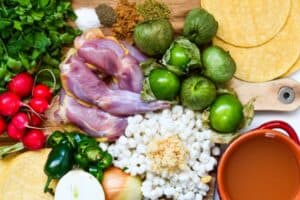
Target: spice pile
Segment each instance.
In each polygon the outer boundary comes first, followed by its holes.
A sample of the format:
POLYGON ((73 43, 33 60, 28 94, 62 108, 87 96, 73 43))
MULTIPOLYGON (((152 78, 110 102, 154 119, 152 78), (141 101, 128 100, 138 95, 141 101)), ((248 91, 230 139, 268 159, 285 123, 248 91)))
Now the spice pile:
POLYGON ((145 0, 145 2, 137 5, 137 10, 140 15, 143 16, 143 17, 145 21, 159 19, 169 19, 170 17, 171 12, 167 5, 164 3, 159 1, 153 0, 145 0))
POLYGON ((94 9, 96 9, 96 13, 99 19, 101 19, 101 24, 107 27, 111 27, 116 21, 117 17, 117 15, 114 9, 110 6, 106 4, 100 4, 94 9))
POLYGON ((139 21, 141 21, 141 17, 138 13, 136 7, 136 3, 129 3, 128 0, 120 0, 117 5, 116 10, 115 8, 117 15, 117 20, 112 29, 114 36, 119 39, 124 40, 128 39, 130 42, 133 32, 134 28, 139 21))

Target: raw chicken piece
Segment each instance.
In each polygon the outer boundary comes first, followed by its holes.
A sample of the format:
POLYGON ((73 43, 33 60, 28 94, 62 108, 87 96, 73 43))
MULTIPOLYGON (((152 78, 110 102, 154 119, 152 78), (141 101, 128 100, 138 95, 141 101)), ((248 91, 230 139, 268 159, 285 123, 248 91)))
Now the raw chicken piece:
POLYGON ((59 110, 57 110, 55 114, 58 115, 58 120, 64 119, 64 122, 70 122, 77 126, 82 130, 91 136, 103 138, 105 140, 110 141, 114 141, 120 137, 124 132, 127 126, 127 119, 125 118, 117 117, 105 112, 100 109, 96 107, 88 106, 78 102, 76 99, 65 94, 64 90, 62 90, 60 96, 60 103, 59 110))
POLYGON ((94 39, 101 38, 105 37, 102 31, 100 30, 102 29, 96 28, 92 28, 94 29, 90 29, 82 34, 81 36, 76 37, 76 39, 74 41, 74 47, 77 49, 79 49, 86 41, 94 39))
POLYGON ((127 55, 121 59, 121 67, 116 77, 118 81, 119 88, 121 89, 128 90, 133 92, 140 93, 142 89, 143 85, 143 81, 144 77, 140 67, 138 61, 131 56, 127 55))
POLYGON ((144 61, 147 60, 147 57, 144 55, 137 49, 131 45, 124 41, 122 41, 122 43, 129 52, 129 54, 135 58, 139 63, 144 61))
POLYGON ((68 94, 76 96, 79 99, 92 104, 96 105, 103 110, 117 116, 125 116, 157 110, 167 108, 171 105, 167 102, 163 101, 155 101, 147 103, 141 100, 140 94, 125 90, 118 89, 114 90, 111 89, 89 69, 80 57, 73 55, 65 62, 67 63, 61 65, 61 77, 64 88, 68 94))
POLYGON ((90 40, 85 42, 82 47, 78 49, 78 55, 82 58, 88 63, 92 64, 93 67, 106 74, 113 76, 117 79, 118 83, 120 89, 127 90, 139 93, 142 89, 143 75, 142 71, 139 65, 139 61, 125 51, 125 47, 120 43, 112 39, 106 38, 102 38, 100 39, 90 40))

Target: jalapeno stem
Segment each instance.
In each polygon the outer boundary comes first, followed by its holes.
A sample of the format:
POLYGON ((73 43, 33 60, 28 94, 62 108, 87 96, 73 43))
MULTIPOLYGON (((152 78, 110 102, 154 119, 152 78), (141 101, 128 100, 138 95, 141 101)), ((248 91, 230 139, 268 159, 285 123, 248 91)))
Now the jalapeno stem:
POLYGON ((49 193, 54 196, 54 192, 52 188, 49 188, 49 186, 52 180, 52 178, 48 176, 44 189, 44 193, 50 192, 49 193))

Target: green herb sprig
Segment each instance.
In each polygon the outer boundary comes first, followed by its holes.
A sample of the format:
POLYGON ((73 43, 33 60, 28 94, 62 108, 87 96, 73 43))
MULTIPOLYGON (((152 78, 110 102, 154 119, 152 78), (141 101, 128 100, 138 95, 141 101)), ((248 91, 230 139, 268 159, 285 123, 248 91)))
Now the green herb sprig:
MULTIPOLYGON (((72 43, 75 37, 80 34, 80 31, 71 27, 68 23, 69 20, 75 20, 76 16, 73 11, 71 5, 71 1, 61 0, 0 0, 0 92, 5 90, 5 86, 12 76, 19 72, 26 71, 30 73, 34 73, 41 69, 45 68, 53 70, 58 77, 58 67, 62 54, 62 48, 72 43)), ((46 77, 38 79, 39 81, 49 85, 52 82, 46 77)), ((60 87, 59 83, 57 88, 60 87)))

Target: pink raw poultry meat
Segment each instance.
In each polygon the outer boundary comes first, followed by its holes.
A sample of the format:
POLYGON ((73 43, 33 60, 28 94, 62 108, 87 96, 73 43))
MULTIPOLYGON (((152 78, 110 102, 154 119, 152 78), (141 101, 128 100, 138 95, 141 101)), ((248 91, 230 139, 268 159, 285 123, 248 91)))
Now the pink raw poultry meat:
POLYGON ((128 50, 130 55, 132 56, 139 62, 145 61, 148 58, 144 55, 137 49, 131 45, 124 41, 122 43, 127 50, 128 50))
POLYGON ((120 137, 124 132, 127 126, 127 119, 125 118, 117 117, 105 112, 100 109, 96 107, 89 107, 78 102, 74 98, 69 96, 62 90, 60 96, 60 103, 59 110, 56 111, 56 118, 59 120, 63 119, 64 123, 69 122, 76 124, 77 126, 88 134, 94 137, 100 137, 106 140, 110 141, 114 141, 120 137))
POLYGON ((103 80, 102 80, 88 68, 81 58, 75 55, 73 55, 68 59, 66 63, 61 65, 61 74, 63 86, 67 93, 69 93, 86 102, 96 105, 103 110, 117 116, 125 116, 157 110, 167 108, 171 105, 167 102, 163 101, 155 101, 146 103, 141 100, 140 94, 133 92, 119 89, 113 90, 108 87, 103 80))
MULTIPOLYGON (((82 58, 88 63, 92 64, 95 68, 104 73, 115 77, 118 83, 120 89, 127 90, 139 93, 142 89, 143 74, 141 70, 139 65, 139 61, 134 57, 129 54, 125 51, 125 47, 120 43, 108 38, 100 38, 102 39, 87 40, 78 50, 78 55, 82 58)), ((133 52, 133 49, 130 50, 133 52)), ((136 53, 133 54, 137 55, 136 53)))

